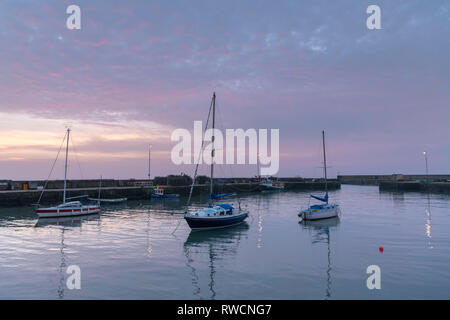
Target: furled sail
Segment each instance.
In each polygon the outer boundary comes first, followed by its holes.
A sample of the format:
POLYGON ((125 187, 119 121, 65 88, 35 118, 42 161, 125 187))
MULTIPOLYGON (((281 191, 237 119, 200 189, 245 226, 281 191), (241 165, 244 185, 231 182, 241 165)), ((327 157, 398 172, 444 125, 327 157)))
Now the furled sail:
POLYGON ((325 197, 322 198, 317 196, 311 195, 311 197, 320 201, 328 203, 328 192, 327 194, 326 192, 325 197))
POLYGON ((231 193, 215 194, 211 194, 210 197, 212 199, 218 199, 229 196, 232 196, 236 194, 237 193, 233 192, 231 193))

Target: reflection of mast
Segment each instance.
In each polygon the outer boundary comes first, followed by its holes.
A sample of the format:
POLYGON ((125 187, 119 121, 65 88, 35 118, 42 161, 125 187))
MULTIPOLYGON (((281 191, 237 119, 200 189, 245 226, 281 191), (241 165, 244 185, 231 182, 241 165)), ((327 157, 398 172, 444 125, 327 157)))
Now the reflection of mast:
POLYGON ((189 250, 187 246, 185 244, 184 249, 185 256, 187 260, 186 264, 191 270, 191 275, 192 285, 194 286, 194 290, 193 294, 201 299, 200 294, 199 278, 196 271, 196 269, 190 264, 194 261, 193 260, 190 256, 189 250))
POLYGON ((64 242, 64 234, 66 229, 71 229, 75 227, 79 227, 81 231, 82 223, 85 221, 89 221, 98 220, 97 226, 100 233, 101 229, 101 221, 99 218, 99 214, 93 214, 95 215, 76 217, 69 217, 51 218, 39 219, 36 223, 35 227, 41 227, 56 226, 60 227, 61 231, 60 253, 61 259, 59 266, 58 271, 60 278, 57 290, 58 295, 60 299, 64 299, 65 294, 66 280, 65 276, 66 272, 67 263, 66 262, 67 258, 64 249, 67 247, 64 242))
POLYGON ((263 228, 262 223, 262 216, 260 212, 258 214, 258 233, 257 244, 257 248, 261 248, 262 246, 262 232, 263 228))
POLYGON ((64 251, 65 246, 64 241, 64 233, 65 229, 63 226, 61 229, 61 245, 60 247, 61 261, 59 269, 60 279, 57 291, 59 298, 62 299, 64 298, 64 289, 66 285, 65 281, 65 277, 66 259, 64 251))
POLYGON ((262 233, 263 227, 262 222, 262 218, 260 206, 261 197, 258 197, 257 205, 258 219, 258 230, 257 243, 257 247, 258 249, 262 247, 262 233))
POLYGON ((212 249, 212 245, 210 242, 209 246, 209 250, 210 266, 210 281, 209 286, 211 293, 211 299, 214 299, 216 295, 216 293, 214 289, 214 276, 215 272, 214 265, 214 258, 215 256, 212 249))
POLYGON ((325 299, 331 298, 331 292, 332 280, 331 276, 332 266, 331 258, 330 235, 330 228, 339 225, 339 218, 332 218, 326 220, 304 221, 303 222, 304 227, 312 230, 317 231, 316 232, 312 240, 313 244, 326 242, 327 246, 327 265, 326 276, 327 274, 326 286, 325 299))
POLYGON ((330 237, 329 228, 326 228, 327 239, 328 255, 328 259, 327 278, 327 283, 326 296, 328 299, 331 295, 331 258, 330 241, 330 237))
POLYGON ((215 283, 216 266, 218 261, 222 259, 225 260, 227 255, 236 255, 242 234, 243 236, 249 228, 248 224, 245 222, 232 228, 220 230, 216 230, 212 232, 205 231, 201 232, 191 232, 184 244, 184 253, 187 260, 186 265, 191 271, 191 279, 194 290, 193 295, 199 298, 203 298, 200 293, 201 293, 200 279, 194 266, 194 260, 192 256, 193 253, 203 253, 208 255, 209 265, 209 276, 208 287, 211 294, 208 298, 213 300, 216 296, 215 283), (206 252, 200 249, 206 249, 206 252), (196 249, 196 251, 192 251, 192 249, 196 249))

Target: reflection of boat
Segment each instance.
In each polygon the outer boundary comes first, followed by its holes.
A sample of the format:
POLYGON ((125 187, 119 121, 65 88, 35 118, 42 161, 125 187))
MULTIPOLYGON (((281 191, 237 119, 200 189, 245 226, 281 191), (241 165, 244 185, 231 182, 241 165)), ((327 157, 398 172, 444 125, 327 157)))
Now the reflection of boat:
POLYGON ((100 207, 98 204, 94 205, 84 205, 79 201, 74 201, 66 202, 67 171, 70 129, 68 128, 66 133, 67 141, 66 148, 65 165, 64 184, 63 199, 63 203, 59 205, 52 207, 43 208, 37 207, 35 211, 39 218, 60 217, 69 216, 79 216, 84 215, 95 214, 100 212, 100 207))
POLYGON ((240 239, 243 233, 249 229, 249 225, 245 222, 233 228, 228 228, 220 230, 205 230, 205 232, 190 232, 190 233, 185 243, 185 247, 187 245, 211 243, 216 243, 220 244, 223 240, 227 240, 240 239))
POLYGON ((165 194, 165 189, 161 188, 154 188, 153 191, 152 195, 151 193, 151 198, 160 199, 176 199, 180 198, 180 195, 178 194, 165 194))
POLYGON ((340 224, 340 220, 339 217, 334 217, 329 219, 323 220, 306 220, 302 221, 302 223, 307 229, 320 230, 325 228, 329 228, 338 226, 340 224))
POLYGON ((235 227, 218 230, 199 232, 191 232, 186 240, 184 244, 184 251, 186 259, 186 264, 191 271, 192 284, 194 288, 194 295, 203 299, 201 288, 201 280, 200 275, 195 267, 196 262, 203 264, 205 258, 201 255, 207 255, 209 263, 209 271, 208 288, 211 295, 205 298, 214 299, 216 295, 215 286, 215 278, 217 263, 230 257, 236 255, 241 238, 246 236, 249 226, 246 222, 235 227))
POLYGON ((87 221, 97 220, 101 217, 100 216, 99 214, 95 214, 88 216, 66 217, 51 218, 39 219, 38 220, 35 226, 36 227, 43 227, 51 225, 55 225, 64 226, 70 227, 81 226, 82 222, 87 221))
POLYGON ((82 223, 86 221, 91 221, 100 220, 100 215, 98 214, 87 216, 69 217, 47 218, 43 219, 39 219, 34 227, 42 227, 57 226, 61 231, 61 236, 59 252, 60 254, 60 261, 58 269, 59 277, 59 281, 57 291, 58 297, 63 300, 65 296, 66 280, 66 269, 68 264, 67 262, 68 258, 65 249, 68 247, 65 243, 65 231, 70 229, 72 227, 81 227, 82 223))
MULTIPOLYGON (((220 228, 232 226, 243 222, 248 217, 249 211, 241 209, 240 204, 238 208, 234 208, 231 204, 225 203, 214 205, 214 200, 233 194, 220 194, 218 195, 214 193, 214 158, 215 154, 214 143, 215 137, 211 136, 211 141, 210 190, 210 200, 208 207, 194 212, 188 212, 187 208, 184 218, 192 230, 202 230, 220 228)), ((210 107, 205 131, 208 126, 210 114, 212 110, 212 131, 214 133, 215 125, 216 96, 214 92, 210 107)), ((192 185, 191 186, 188 202, 186 207, 189 208, 193 187, 195 182, 200 161, 198 161, 196 167, 192 185)), ((203 139, 200 155, 201 155, 203 151, 204 140, 203 139)))
POLYGON ((330 230, 333 228, 338 226, 340 222, 339 217, 329 218, 331 219, 321 220, 303 220, 302 224, 305 229, 312 230, 314 234, 312 240, 313 244, 323 243, 327 243, 327 256, 328 262, 326 274, 327 274, 327 279, 325 299, 329 298, 331 295, 331 283, 332 285, 331 276, 332 267, 331 260, 330 237, 330 230))
POLYGON ((326 155, 325 148, 325 133, 326 132, 322 131, 323 145, 324 168, 325 190, 325 197, 320 197, 312 195, 310 197, 325 203, 323 204, 318 204, 310 206, 309 208, 301 211, 298 215, 300 217, 304 220, 314 220, 330 218, 338 216, 340 211, 339 205, 335 204, 328 204, 328 196, 327 173, 326 155))

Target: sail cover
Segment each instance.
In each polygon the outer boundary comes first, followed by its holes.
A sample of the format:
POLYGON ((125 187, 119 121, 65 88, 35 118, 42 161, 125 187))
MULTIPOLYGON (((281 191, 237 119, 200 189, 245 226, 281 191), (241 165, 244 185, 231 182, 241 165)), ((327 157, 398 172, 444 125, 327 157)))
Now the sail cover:
POLYGON ((227 193, 219 194, 211 194, 210 197, 212 199, 219 199, 224 197, 229 196, 235 195, 235 192, 231 193, 227 193))
POLYGON ((311 197, 320 201, 325 202, 327 203, 328 201, 328 194, 327 192, 323 198, 317 196, 311 195, 311 197))

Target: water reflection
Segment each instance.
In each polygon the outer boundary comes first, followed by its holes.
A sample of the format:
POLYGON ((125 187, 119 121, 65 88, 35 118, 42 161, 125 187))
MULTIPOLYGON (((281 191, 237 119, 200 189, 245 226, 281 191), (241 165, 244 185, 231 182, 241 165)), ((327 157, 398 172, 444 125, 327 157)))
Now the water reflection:
POLYGON ((425 233, 427 238, 427 247, 431 249, 433 248, 433 245, 431 240, 432 236, 431 231, 432 231, 432 227, 431 222, 432 222, 431 217, 431 203, 430 196, 431 195, 427 194, 427 207, 425 211, 426 217, 425 229, 425 233))
POLYGON ((216 295, 215 284, 216 264, 230 257, 236 255, 239 244, 243 237, 247 238, 247 232, 250 226, 245 222, 233 227, 208 231, 191 231, 187 239, 184 244, 184 252, 186 259, 186 265, 191 271, 191 279, 194 290, 193 295, 199 298, 215 299, 216 295), (197 261, 201 267, 204 256, 207 256, 209 273, 208 280, 209 297, 202 297, 201 293, 200 277, 195 265, 197 261))
POLYGON ((331 260, 330 237, 330 230, 333 228, 338 226, 340 222, 339 217, 327 219, 319 220, 306 220, 301 223, 304 229, 310 230, 312 233, 312 238, 311 240, 313 244, 323 243, 327 243, 327 259, 328 263, 326 272, 327 278, 325 297, 325 299, 331 298, 331 290, 332 280, 331 276, 332 266, 331 260))
POLYGON ((39 219, 36 223, 35 227, 48 227, 55 226, 60 227, 61 234, 59 250, 60 258, 60 263, 58 267, 58 273, 59 279, 58 283, 57 292, 59 299, 64 299, 66 285, 66 281, 67 255, 65 251, 67 249, 67 245, 65 243, 65 234, 66 230, 72 229, 77 227, 81 228, 83 222, 88 221, 96 221, 100 222, 100 215, 98 214, 88 216, 72 217, 51 218, 47 218, 39 219))

